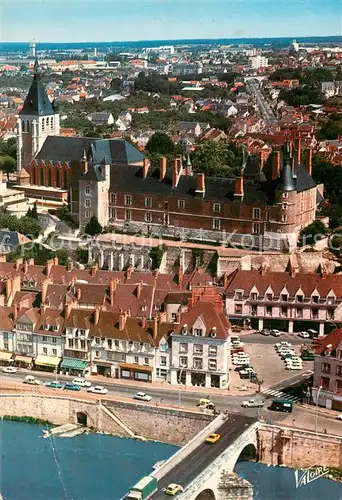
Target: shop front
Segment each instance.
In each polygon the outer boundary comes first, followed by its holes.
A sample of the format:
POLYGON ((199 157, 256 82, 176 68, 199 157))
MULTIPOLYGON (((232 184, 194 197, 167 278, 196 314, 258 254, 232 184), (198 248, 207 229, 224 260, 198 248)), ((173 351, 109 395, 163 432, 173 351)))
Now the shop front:
POLYGON ((82 376, 89 374, 88 365, 87 361, 76 358, 70 358, 64 357, 62 362, 60 366, 60 373, 73 375, 82 376))
POLYGON ((110 377, 112 376, 112 371, 113 363, 109 361, 101 360, 94 360, 92 366, 92 374, 110 377))
POLYGON ((33 360, 32 356, 19 355, 15 355, 15 358, 14 365, 18 367, 29 369, 31 369, 33 365, 33 360))
POLYGON ((3 366, 8 366, 12 364, 13 362, 12 353, 5 351, 0 351, 0 365, 3 366))
POLYGON ((152 382, 152 367, 148 366, 139 365, 126 363, 120 363, 121 378, 126 379, 132 379, 137 381, 148 382, 152 382))
POLYGON ((34 361, 34 364, 37 369, 40 370, 48 372, 52 372, 56 371, 57 368, 60 363, 61 359, 60 357, 54 356, 50 356, 39 354, 34 361))

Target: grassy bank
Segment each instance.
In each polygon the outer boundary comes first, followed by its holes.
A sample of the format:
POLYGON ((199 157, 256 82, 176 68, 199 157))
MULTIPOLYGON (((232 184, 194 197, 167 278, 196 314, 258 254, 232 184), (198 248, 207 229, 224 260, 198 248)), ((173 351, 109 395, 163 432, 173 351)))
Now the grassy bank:
POLYGON ((1 420, 4 420, 16 422, 22 422, 32 424, 48 425, 52 427, 53 423, 49 421, 31 417, 27 416, 21 416, 23 417, 6 415, 2 417, 1 416, 1 420))
POLYGON ((339 482, 342 482, 342 469, 338 468, 333 468, 329 467, 329 472, 327 476, 330 479, 332 479, 339 482))

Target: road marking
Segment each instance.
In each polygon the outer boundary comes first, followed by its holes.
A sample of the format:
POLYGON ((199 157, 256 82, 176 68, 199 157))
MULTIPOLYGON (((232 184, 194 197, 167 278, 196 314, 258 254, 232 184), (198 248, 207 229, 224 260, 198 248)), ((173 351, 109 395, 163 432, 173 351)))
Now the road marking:
POLYGON ((283 399, 289 401, 293 401, 294 403, 300 400, 300 398, 296 396, 291 396, 293 395, 284 392, 270 389, 265 389, 267 390, 262 390, 261 393, 267 395, 274 396, 280 399, 283 399))

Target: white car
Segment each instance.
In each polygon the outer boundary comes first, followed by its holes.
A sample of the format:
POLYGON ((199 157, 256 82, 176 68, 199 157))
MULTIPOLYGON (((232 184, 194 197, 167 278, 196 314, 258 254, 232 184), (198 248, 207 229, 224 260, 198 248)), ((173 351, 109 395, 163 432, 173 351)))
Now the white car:
POLYGON ((291 348, 292 346, 292 344, 286 341, 281 341, 280 343, 276 343, 275 346, 276 349, 278 349, 282 347, 287 347, 291 348))
POLYGON ((271 335, 277 337, 281 335, 281 332, 279 330, 275 329, 271 330, 271 335))
POLYGON ((338 420, 342 420, 342 414, 341 414, 336 417, 338 420))
POLYGON ((72 384, 78 385, 83 388, 87 387, 87 388, 91 387, 91 382, 86 380, 85 378, 76 378, 72 380, 72 384))
POLYGON ((103 395, 108 393, 108 389, 107 389, 102 386, 93 386, 92 388, 91 386, 89 390, 88 388, 88 392, 97 394, 101 394, 103 395))
POLYGON ((7 366, 9 367, 4 367, 2 370, 2 372, 7 373, 16 373, 18 370, 18 368, 11 366, 7 366))
POLYGON ((298 336, 302 338, 306 339, 310 338, 310 334, 308 332, 304 331, 300 332, 299 332, 298 336))
POLYGON ((151 401, 152 397, 143 392, 138 392, 133 396, 133 400, 134 399, 147 402, 151 401))
POLYGON ((233 350, 235 348, 244 347, 244 343, 239 341, 232 341, 232 346, 233 350))
POLYGON ((31 375, 27 375, 24 380, 23 383, 31 385, 41 385, 41 382, 33 376, 31 375))

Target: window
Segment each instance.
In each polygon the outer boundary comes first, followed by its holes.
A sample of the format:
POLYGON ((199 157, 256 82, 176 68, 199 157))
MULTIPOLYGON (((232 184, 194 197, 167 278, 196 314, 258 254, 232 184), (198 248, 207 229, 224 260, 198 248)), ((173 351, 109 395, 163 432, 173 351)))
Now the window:
POLYGON ((273 300, 273 294, 271 293, 267 293, 266 296, 266 300, 271 301, 273 300))
POLYGON ((336 368, 336 375, 342 377, 342 365, 337 365, 336 368))
POLYGON ((219 203, 214 203, 213 206, 213 212, 221 212, 221 204, 219 203))
POLYGON ((341 393, 342 391, 342 381, 340 380, 336 380, 336 391, 337 393, 341 393))
POLYGON ((136 365, 137 364, 139 363, 139 357, 138 356, 134 356, 133 361, 136 365))
POLYGON ((47 336, 43 336, 42 339, 43 342, 47 342, 48 340, 47 336))
POLYGON ((179 346, 179 352, 182 353, 187 353, 188 351, 188 344, 186 343, 180 343, 179 346))
POLYGON ((201 354, 202 356, 203 352, 203 346, 200 344, 195 344, 194 347, 194 351, 193 349, 194 354, 201 354))
POLYGON ((95 356, 96 358, 100 358, 100 352, 99 351, 95 351, 95 356))
POLYGON ((68 346, 69 348, 73 348, 74 346, 74 340, 72 339, 68 339, 68 346))
POLYGON ((281 294, 281 301, 286 302, 288 301, 288 295, 286 294, 281 294))
POLYGON ((109 218, 113 220, 116 220, 117 218, 117 210, 114 208, 109 208, 109 218))
POLYGON ((132 215, 131 210, 127 209, 125 211, 125 220, 127 221, 131 221, 132 215))
POLYGON ((303 295, 297 295, 296 298, 297 302, 298 302, 302 303, 303 301, 303 295))
POLYGON ((152 222, 152 213, 150 212, 145 212, 145 222, 150 223, 152 222))
POLYGON ((4 350, 9 350, 9 343, 5 341, 4 342, 3 346, 4 344, 4 350))
POLYGON ((330 374, 331 368, 329 363, 322 363, 321 366, 321 372, 323 373, 330 374))
POLYGON ((213 370, 216 371, 217 369, 217 360, 215 359, 216 360, 209 359, 208 362, 208 366, 209 370, 213 370))
POLYGON ((217 346, 209 346, 209 355, 212 356, 216 356, 217 354, 217 346))
POLYGON ((319 296, 316 295, 311 297, 312 301, 312 302, 317 303, 319 302, 319 296))
POLYGON ((80 340, 80 347, 82 350, 86 349, 86 341, 84 340, 80 340))
POLYGON ((57 342, 57 338, 56 337, 52 337, 51 339, 52 343, 56 344, 57 342))
POLYGON ((179 359, 179 366, 183 368, 186 368, 188 365, 188 361, 187 357, 181 356, 179 359))
POLYGON ((330 305, 335 303, 335 297, 328 297, 327 299, 327 303, 330 304, 330 305))
POLYGON ((242 304, 235 304, 235 314, 240 314, 238 315, 242 314, 242 304))
POLYGON ((182 209, 181 210, 185 209, 185 200, 178 200, 178 209, 182 209))
POLYGON ((57 349, 52 349, 52 354, 56 356, 57 354, 57 349))
POLYGON ((272 307, 270 306, 266 306, 266 315, 268 316, 272 316, 272 307))
POLYGON ((287 222, 287 215, 283 214, 282 217, 282 222, 287 222))
POLYGON ((260 234, 260 223, 253 223, 252 228, 253 235, 254 234, 260 234))
POLYGON ((90 208, 91 206, 91 201, 90 199, 86 199, 85 202, 85 206, 86 208, 90 208))
POLYGON ((144 363, 145 365, 149 365, 149 358, 145 357, 144 359, 144 363))
POLYGON ((196 369, 202 370, 203 368, 203 362, 202 358, 193 358, 193 368, 196 369))
POLYGON ((95 342, 96 344, 100 344, 100 338, 99 337, 95 337, 95 342))
POLYGON ((330 380, 330 378, 328 377, 321 377, 321 384, 320 384, 323 389, 328 390, 329 390, 330 380))
POLYGON ((114 342, 115 348, 119 348, 120 346, 120 341, 119 340, 115 340, 114 342))
POLYGON ((166 366, 167 362, 167 360, 166 356, 161 356, 160 359, 160 365, 162 366, 166 366))
POLYGON ((90 189, 90 185, 86 185, 85 188, 85 193, 86 195, 90 195, 90 191, 91 193, 90 189))
POLYGON ((252 305, 251 312, 252 316, 256 316, 258 312, 258 310, 257 305, 252 305))
POLYGON ((282 208, 285 212, 287 210, 288 206, 285 202, 282 206, 282 208))
POLYGON ((288 198, 288 193, 286 192, 284 192, 282 196, 284 197, 282 198, 288 198))
POLYGON ((194 331, 194 335, 197 336, 202 336, 202 329, 198 328, 195 328, 194 331))
POLYGON ((235 299, 238 300, 243 300, 243 296, 244 292, 243 290, 236 290, 235 293, 235 299))
POLYGON ((260 220, 260 218, 261 212, 259 208, 253 208, 253 219, 260 220))
POLYGON ((318 309, 312 309, 312 318, 314 319, 318 319, 318 309))
POLYGON ((221 220, 219 219, 213 219, 213 229, 218 230, 222 229, 221 228, 221 220))
POLYGON ((251 299, 252 301, 256 301, 258 298, 258 294, 254 292, 252 293, 251 294, 251 299))
POLYGON ((43 349, 43 354, 47 354, 48 352, 47 348, 45 346, 43 349))
POLYGON ((116 194, 114 193, 110 193, 110 203, 115 205, 117 202, 116 194))
POLYGON ((89 211, 85 211, 85 218, 90 218, 90 212, 89 211))
POLYGON ((282 307, 281 310, 281 314, 283 317, 287 317, 288 311, 287 307, 282 307))
POLYGON ((125 195, 124 200, 124 204, 127 205, 132 205, 132 196, 130 195, 125 195))
POLYGON ((298 309, 297 307, 296 313, 296 317, 299 318, 303 318, 303 311, 302 309, 298 309))
POLYGON ((327 312, 327 319, 332 320, 334 319, 334 310, 332 309, 328 309, 327 312))
POLYGON ((171 319, 172 321, 176 321, 177 319, 177 313, 172 313, 171 315, 171 319))
POLYGON ((152 207, 152 198, 150 197, 145 197, 145 207, 150 208, 152 207))
POLYGON ((3 338, 4 340, 8 340, 9 336, 8 332, 4 332, 3 334, 3 338))
POLYGON ((112 340, 110 339, 107 340, 108 349, 112 349, 112 340))

